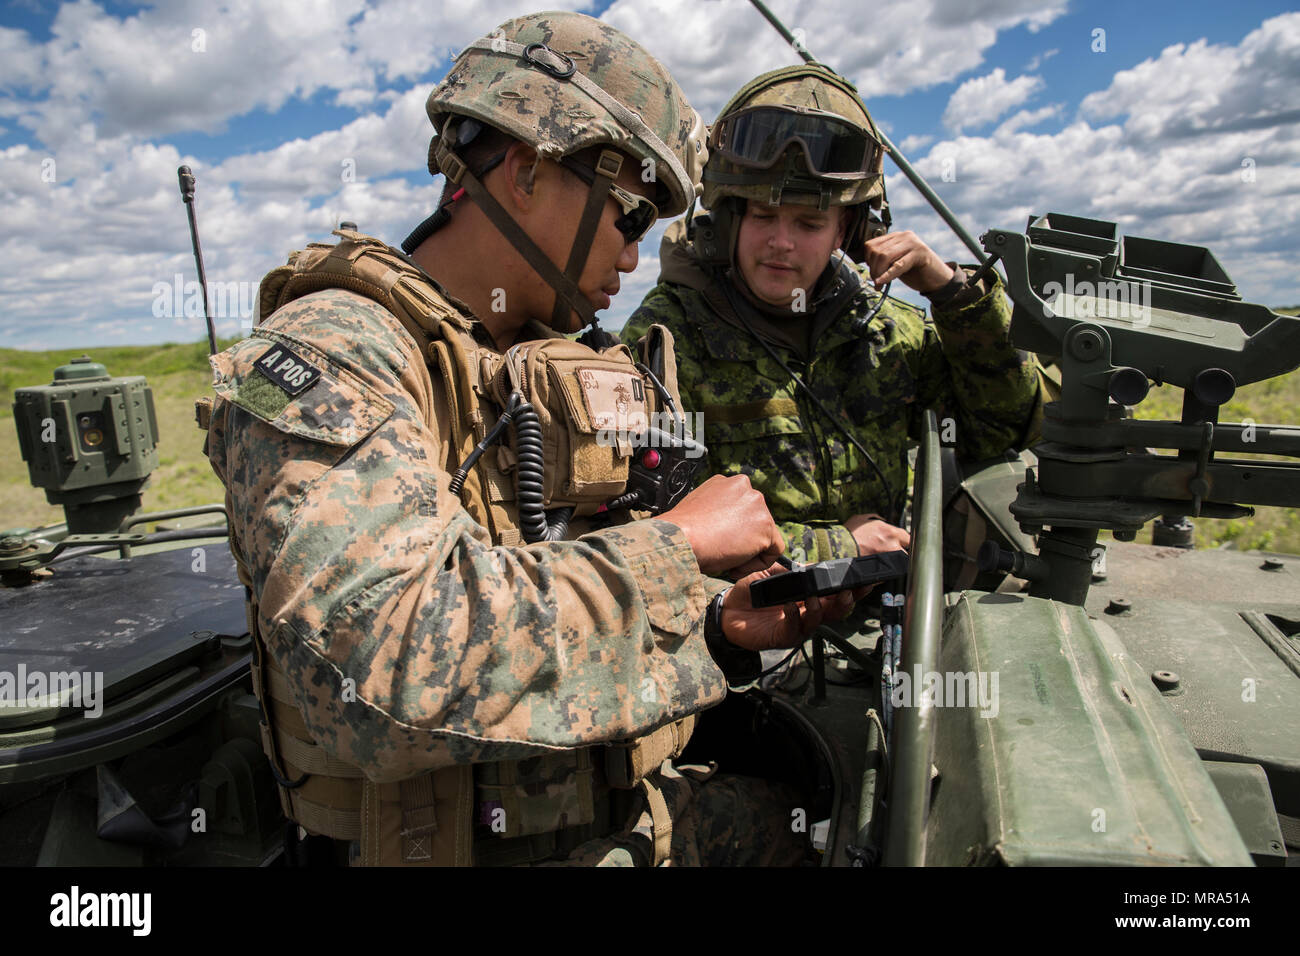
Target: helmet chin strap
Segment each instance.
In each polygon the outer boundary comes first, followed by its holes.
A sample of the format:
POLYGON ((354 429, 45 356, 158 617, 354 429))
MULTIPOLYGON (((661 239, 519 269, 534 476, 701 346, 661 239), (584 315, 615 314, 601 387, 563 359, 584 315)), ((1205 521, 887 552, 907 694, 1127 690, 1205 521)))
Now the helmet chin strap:
MULTIPOLYGON (((619 153, 603 149, 595 167, 594 176, 568 258, 564 275, 575 287, 585 267, 611 186, 620 174, 623 158, 619 153)), ((558 290, 552 318, 552 328, 568 316, 566 306, 558 290)), ((583 304, 587 306, 586 311, 579 311, 579 315, 588 320, 584 324, 596 324, 597 320, 587 300, 583 296, 583 304)))
POLYGON ((555 290, 556 297, 551 319, 552 328, 562 323, 571 311, 578 314, 584 326, 597 324, 594 309, 577 284, 585 267, 610 188, 621 171, 623 157, 615 151, 603 150, 596 165, 595 173, 563 273, 550 259, 451 149, 445 136, 435 138, 433 152, 438 166, 449 182, 464 189, 467 195, 542 279, 555 290))

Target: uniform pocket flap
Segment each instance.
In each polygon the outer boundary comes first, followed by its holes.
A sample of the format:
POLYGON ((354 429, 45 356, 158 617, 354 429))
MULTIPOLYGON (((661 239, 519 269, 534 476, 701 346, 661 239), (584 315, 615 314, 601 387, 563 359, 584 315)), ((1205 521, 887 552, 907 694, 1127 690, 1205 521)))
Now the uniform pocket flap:
POLYGON ((214 371, 213 387, 219 396, 286 433, 336 446, 351 447, 369 435, 393 414, 395 404, 379 395, 355 375, 328 360, 325 355, 309 345, 268 329, 209 359, 214 371))
POLYGON ((564 396, 574 425, 579 432, 590 434, 603 430, 640 431, 647 426, 649 410, 641 374, 633 368, 613 368, 588 362, 554 362, 551 367, 556 384, 564 396))

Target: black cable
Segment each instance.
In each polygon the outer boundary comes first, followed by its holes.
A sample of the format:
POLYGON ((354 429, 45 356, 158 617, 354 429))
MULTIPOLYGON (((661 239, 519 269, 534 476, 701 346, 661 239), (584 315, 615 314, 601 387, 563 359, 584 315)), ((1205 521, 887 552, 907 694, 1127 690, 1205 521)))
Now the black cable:
POLYGON ((517 503, 523 539, 529 543, 562 540, 568 534, 568 525, 574 509, 570 507, 555 509, 553 521, 544 510, 544 459, 542 431, 539 418, 532 404, 521 400, 514 408, 513 418, 516 438, 517 473, 517 503))
POLYGON ((782 660, 770 667, 760 672, 757 679, 761 679, 775 672, 783 667, 797 654, 801 651, 803 644, 801 641, 801 644, 792 649, 782 660))
POLYGON ((678 410, 671 394, 654 373, 647 365, 637 362, 635 367, 650 379, 667 408, 672 414, 674 418, 682 427, 684 436, 685 423, 684 419, 678 410))
MULTIPOLYGON (((803 672, 805 676, 802 682, 795 686, 790 686, 791 679, 799 671, 792 667, 788 672, 779 676, 780 683, 764 689, 769 690, 780 690, 784 693, 793 696, 800 694, 808 687, 812 680, 811 669, 807 669, 803 672)), ((803 644, 791 650, 790 655, 780 663, 785 664, 790 658, 799 653, 803 644)))
POLYGON ((641 497, 639 493, 635 492, 628 492, 613 499, 606 503, 606 514, 611 513, 624 508, 633 508, 641 501, 641 497))
POLYGON ((870 323, 880 311, 887 299, 889 291, 892 285, 892 279, 880 291, 879 297, 868 312, 864 315, 859 317, 853 321, 852 326, 854 331, 860 333, 864 331, 870 323))
MULTIPOLYGON (((444 186, 444 194, 436 211, 420 223, 401 243, 401 249, 408 255, 413 254, 418 247, 435 232, 451 221, 451 208, 458 197, 459 189, 449 190, 444 186)), ((482 125, 473 120, 462 121, 459 131, 463 130, 468 134, 457 142, 462 147, 473 140, 482 129, 482 125)), ((480 180, 504 160, 508 150, 500 152, 487 160, 481 169, 473 174, 480 180)))
MULTIPOLYGON (((857 686, 872 678, 872 675, 868 672, 864 672, 861 676, 852 680, 843 682, 834 680, 828 677, 822 677, 826 684, 833 686, 846 687, 857 686)), ((815 667, 803 645, 799 646, 798 650, 802 651, 805 662, 811 671, 815 667)), ((814 632, 812 639, 821 640, 814 632)))
POLYGON ((453 494, 459 495, 470 470, 485 451, 499 436, 510 423, 522 402, 522 395, 516 391, 511 396, 506 410, 478 444, 458 467, 451 481, 450 488, 453 494))
POLYGON ((450 221, 450 212, 445 204, 439 207, 436 211, 420 223, 401 243, 402 250, 409 255, 414 253, 417 248, 435 232, 450 221))

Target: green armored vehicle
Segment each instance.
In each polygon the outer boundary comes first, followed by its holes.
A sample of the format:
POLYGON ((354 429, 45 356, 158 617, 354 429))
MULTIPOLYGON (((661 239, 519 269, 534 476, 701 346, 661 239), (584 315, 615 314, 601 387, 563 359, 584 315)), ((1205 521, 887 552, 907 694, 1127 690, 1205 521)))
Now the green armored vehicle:
MULTIPOLYGON (((1295 857, 1300 809, 1300 557, 1191 548, 1186 517, 1240 517, 1250 504, 1300 506, 1296 463, 1228 455, 1300 455, 1300 427, 1219 423, 1218 411, 1238 386, 1288 373, 1300 364, 1300 320, 1243 301, 1208 249, 1116 235, 1115 224, 1055 214, 1033 220, 1024 233, 990 230, 982 242, 1007 272, 1018 346, 1059 357, 1061 397, 1048 407, 1043 443, 1016 459, 962 466, 952 461, 933 420, 915 463, 910 580, 855 636, 823 627, 798 662, 779 661, 756 687, 705 714, 684 759, 716 759, 725 771, 779 778, 802 789, 806 806, 791 819, 829 865, 1111 864, 1280 865, 1295 857), (1143 421, 1141 405, 1152 383, 1185 390, 1180 422, 1143 421), (1163 546, 1136 544, 1137 531, 1153 521, 1163 546), (983 538, 977 567, 968 553, 983 538)), ((141 515, 140 490, 156 460, 157 429, 148 385, 85 360, 59 367, 51 385, 17 390, 14 415, 32 481, 66 509, 66 524, 4 535, 0 554, 0 862, 11 864, 246 865, 305 861, 311 844, 284 823, 275 778, 261 751, 262 711, 251 689, 243 594, 227 547, 221 506, 141 515), (208 513, 204 527, 168 527, 208 513)))
POLYGON ((143 377, 110 377, 104 366, 82 357, 56 369, 51 385, 16 390, 13 415, 31 481, 65 510, 65 524, 0 534, 0 865, 261 865, 282 855, 283 820, 270 771, 261 751, 258 706, 249 681, 250 648, 241 589, 228 546, 222 505, 140 514, 141 488, 157 463, 158 428, 151 391, 143 377))

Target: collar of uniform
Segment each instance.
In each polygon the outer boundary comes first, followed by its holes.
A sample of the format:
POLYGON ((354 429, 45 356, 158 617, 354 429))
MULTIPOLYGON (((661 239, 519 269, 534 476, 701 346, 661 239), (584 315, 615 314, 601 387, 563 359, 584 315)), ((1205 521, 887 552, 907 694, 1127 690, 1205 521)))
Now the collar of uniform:
POLYGON ((428 283, 432 286, 436 293, 448 303, 459 314, 456 318, 464 318, 466 322, 457 322, 468 329, 466 323, 474 320, 473 314, 468 305, 460 299, 450 294, 442 284, 425 270, 409 255, 399 248, 385 245, 385 249, 408 264, 428 283))
POLYGON ((566 338, 564 334, 560 333, 549 326, 535 319, 528 319, 520 330, 520 334, 515 341, 543 339, 566 338))
MULTIPOLYGON (((480 319, 471 315, 457 314, 447 316, 444 320, 467 332, 481 345, 485 345, 495 348, 495 340, 480 319)), ((516 342, 567 337, 535 319, 528 319, 521 328, 515 339, 516 342)))
POLYGON ((743 327, 721 287, 720 282, 730 281, 720 277, 701 292, 693 290, 683 290, 685 296, 701 298, 708 306, 709 316, 698 325, 706 348, 713 358, 731 361, 753 362, 767 357, 767 352, 743 327))
POLYGON ((442 317, 441 321, 456 328, 465 333, 474 341, 480 345, 491 345, 493 341, 491 336, 478 318, 466 312, 456 311, 442 317))

